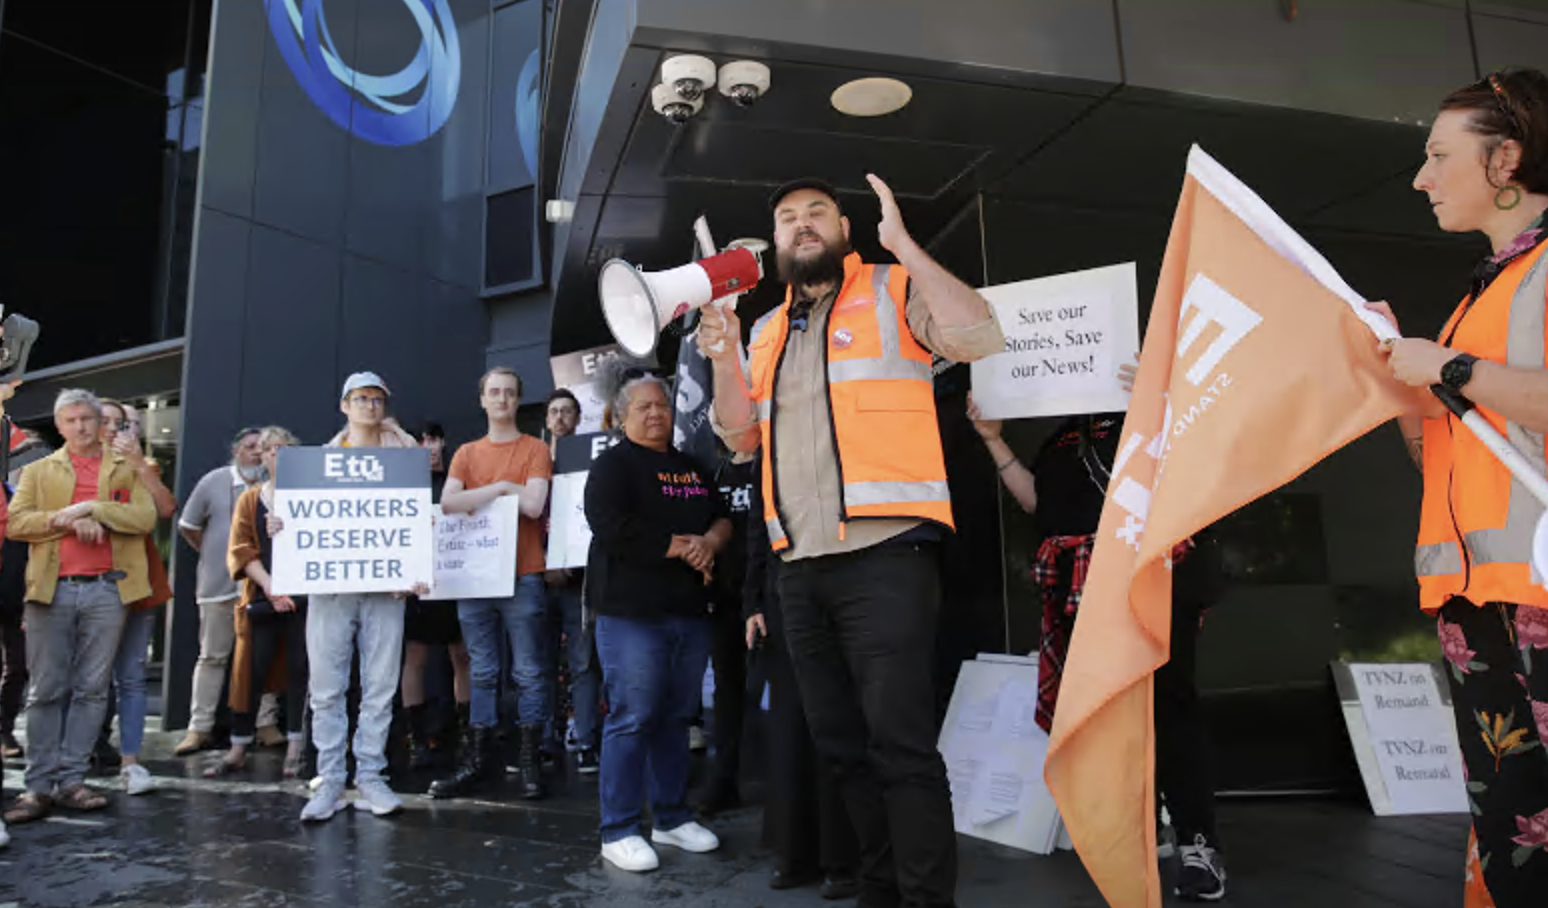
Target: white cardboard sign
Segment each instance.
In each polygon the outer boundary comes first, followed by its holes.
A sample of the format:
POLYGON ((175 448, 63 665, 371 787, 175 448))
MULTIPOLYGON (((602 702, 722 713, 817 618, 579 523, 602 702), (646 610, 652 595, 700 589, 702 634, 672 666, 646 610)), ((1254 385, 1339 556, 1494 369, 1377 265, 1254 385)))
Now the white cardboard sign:
POLYGON ((1036 722, 1038 666, 1034 658, 980 655, 978 660, 963 663, 937 746, 946 764, 951 791, 955 830, 960 833, 1046 856, 1059 847, 1064 830, 1056 805, 1042 777, 1050 738, 1036 722))
POLYGON ((1117 381, 1118 366, 1134 363, 1139 346, 1137 279, 1133 262, 985 288, 979 292, 994 307, 1006 339, 1006 350, 971 364, 973 398, 987 419, 1009 419, 1127 411, 1129 395, 1117 381))
POLYGON ((1425 663, 1335 663, 1346 719, 1373 811, 1378 815, 1469 813, 1462 761, 1452 709, 1443 699, 1432 665, 1425 663))
POLYGON ((434 580, 430 594, 420 597, 427 600, 448 600, 494 598, 507 598, 514 595, 516 576, 517 543, 520 527, 517 497, 502 496, 470 514, 445 514, 438 505, 433 508, 435 519, 435 547, 434 580))
POLYGON ((432 581, 433 547, 428 451, 422 448, 398 449, 292 447, 281 449, 276 467, 275 508, 284 525, 274 537, 273 593, 280 595, 404 592, 432 581))

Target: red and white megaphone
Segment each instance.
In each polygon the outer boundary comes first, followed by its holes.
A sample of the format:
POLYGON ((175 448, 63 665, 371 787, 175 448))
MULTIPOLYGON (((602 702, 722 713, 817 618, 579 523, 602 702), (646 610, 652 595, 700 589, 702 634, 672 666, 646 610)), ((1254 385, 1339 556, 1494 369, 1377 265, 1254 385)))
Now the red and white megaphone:
POLYGON ((609 330, 620 347, 633 358, 645 358, 654 352, 661 334, 670 322, 713 301, 747 292, 753 289, 762 277, 762 266, 758 255, 751 248, 739 247, 676 268, 659 272, 645 272, 621 259, 611 259, 602 267, 599 278, 599 297, 609 330))

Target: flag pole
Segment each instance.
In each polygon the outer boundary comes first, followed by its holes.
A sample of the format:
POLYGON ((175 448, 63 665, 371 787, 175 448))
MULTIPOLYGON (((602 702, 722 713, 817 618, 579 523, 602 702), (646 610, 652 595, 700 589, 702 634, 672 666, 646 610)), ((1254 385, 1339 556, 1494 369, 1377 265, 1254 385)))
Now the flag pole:
POLYGON ((1472 401, 1442 386, 1432 386, 1432 393, 1476 435, 1479 439, 1544 506, 1548 509, 1548 477, 1538 472, 1520 451, 1478 412, 1472 401))

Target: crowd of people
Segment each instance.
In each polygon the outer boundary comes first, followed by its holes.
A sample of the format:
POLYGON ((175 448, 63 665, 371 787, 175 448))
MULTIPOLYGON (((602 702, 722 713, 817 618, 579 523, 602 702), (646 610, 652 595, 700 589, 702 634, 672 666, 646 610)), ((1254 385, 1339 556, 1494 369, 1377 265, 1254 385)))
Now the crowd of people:
MULTIPOLYGON (((869 264, 854 252, 838 192, 818 179, 786 184, 770 200, 777 270, 787 298, 743 335, 734 309, 705 309, 698 341, 714 373, 712 425, 726 453, 713 465, 672 448, 673 397, 666 381, 642 369, 613 368, 604 396, 615 443, 593 462, 583 502, 593 538, 585 569, 547 570, 543 545, 556 441, 576 430, 580 402, 563 388, 547 399, 548 445, 516 427, 522 380, 507 368, 489 370, 476 389, 488 432, 446 458, 438 427, 417 439, 391 419, 388 383, 370 371, 349 375, 338 401, 345 425, 326 447, 428 447, 436 495, 447 513, 470 512, 501 497, 515 498, 521 521, 513 596, 446 603, 419 598, 427 589, 292 597, 272 591, 274 540, 287 529, 273 505, 277 453, 300 440, 281 427, 244 428, 233 437, 231 463, 204 475, 183 505, 177 528, 197 557, 200 650, 184 756, 212 746, 221 691, 229 688, 230 748, 206 770, 214 778, 245 771, 249 747, 286 744, 285 776, 304 776, 304 740, 316 745, 316 772, 301 820, 323 822, 348 805, 383 817, 403 809, 385 776, 396 703, 403 707, 412 766, 426 769, 454 753, 455 767, 429 787, 431 798, 463 798, 513 771, 522 799, 545 797, 544 756, 572 744, 576 769, 599 777, 601 857, 628 872, 659 867, 656 845, 707 853, 720 839, 698 820, 736 803, 747 650, 760 650, 768 695, 765 841, 776 855, 773 888, 821 882, 822 895, 877 906, 952 906, 958 867, 950 791, 937 742, 934 635, 942 606, 939 547, 954 526, 932 384, 933 357, 968 363, 1002 350, 1005 336, 984 297, 939 266, 908 233, 888 186, 869 178, 882 206, 877 238, 898 264, 869 264), (715 666, 715 760, 700 796, 689 793, 690 749, 707 663, 715 666), (450 718, 433 716, 425 678, 432 654, 444 647, 453 679, 450 718), (574 720, 564 732, 562 677, 574 720)), ((1494 248, 1438 343, 1410 338, 1383 346, 1396 378, 1417 390, 1401 426, 1426 480, 1418 565, 1423 609, 1437 616, 1459 724, 1467 766, 1480 878, 1499 907, 1539 904, 1548 879, 1548 781, 1541 739, 1548 734, 1548 594, 1531 572, 1529 504, 1502 468, 1429 393, 1467 394, 1541 458, 1548 416, 1544 321, 1548 195, 1548 77, 1521 71, 1493 75, 1446 98, 1416 180, 1445 230, 1485 232, 1494 248)), ((172 593, 150 532, 179 506, 142 450, 134 408, 71 389, 53 407, 64 448, 13 476, 4 565, 27 561, 21 621, 2 577, 5 676, 0 688, 0 742, 8 759, 23 755, 13 733, 21 686, 28 687, 25 791, 5 812, 6 823, 30 823, 56 809, 101 810, 107 797, 85 784, 116 695, 122 787, 132 796, 155 787, 140 758, 150 615, 172 593)), ((1049 728, 1118 442, 1119 414, 1071 416, 1027 466, 971 404, 969 415, 1007 491, 1039 523, 1044 541, 1034 560, 1043 616, 1038 722, 1049 728)), ((1207 902, 1224 897, 1226 878, 1214 813, 1213 776, 1192 670, 1199 625, 1221 579, 1211 530, 1176 548, 1170 661, 1156 675, 1157 788, 1179 835, 1178 895, 1207 902)))

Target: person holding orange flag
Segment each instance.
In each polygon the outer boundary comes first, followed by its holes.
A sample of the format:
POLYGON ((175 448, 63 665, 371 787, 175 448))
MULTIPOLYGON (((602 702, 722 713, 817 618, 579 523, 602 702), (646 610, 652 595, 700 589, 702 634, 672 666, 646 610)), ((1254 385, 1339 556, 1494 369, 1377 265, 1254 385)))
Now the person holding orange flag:
MULTIPOLYGON (((1405 439, 1425 481, 1416 560, 1421 608, 1437 617, 1439 638, 1451 675, 1451 692, 1473 813, 1474 888, 1481 877, 1488 894, 1470 890, 1468 904, 1516 908, 1542 905, 1548 891, 1548 604, 1548 590, 1532 565, 1533 533, 1544 508, 1431 391, 1465 397, 1543 473, 1548 411, 1545 312, 1548 308, 1548 227, 1548 76, 1533 69, 1492 74, 1445 97, 1430 133, 1424 163, 1412 185, 1427 195, 1440 227, 1449 232, 1483 232, 1493 251, 1475 270, 1470 290, 1435 341, 1407 337, 1382 344, 1395 378, 1413 389, 1409 410, 1398 419, 1405 439)), ((1371 304, 1397 327, 1397 320, 1385 304, 1371 304)))

